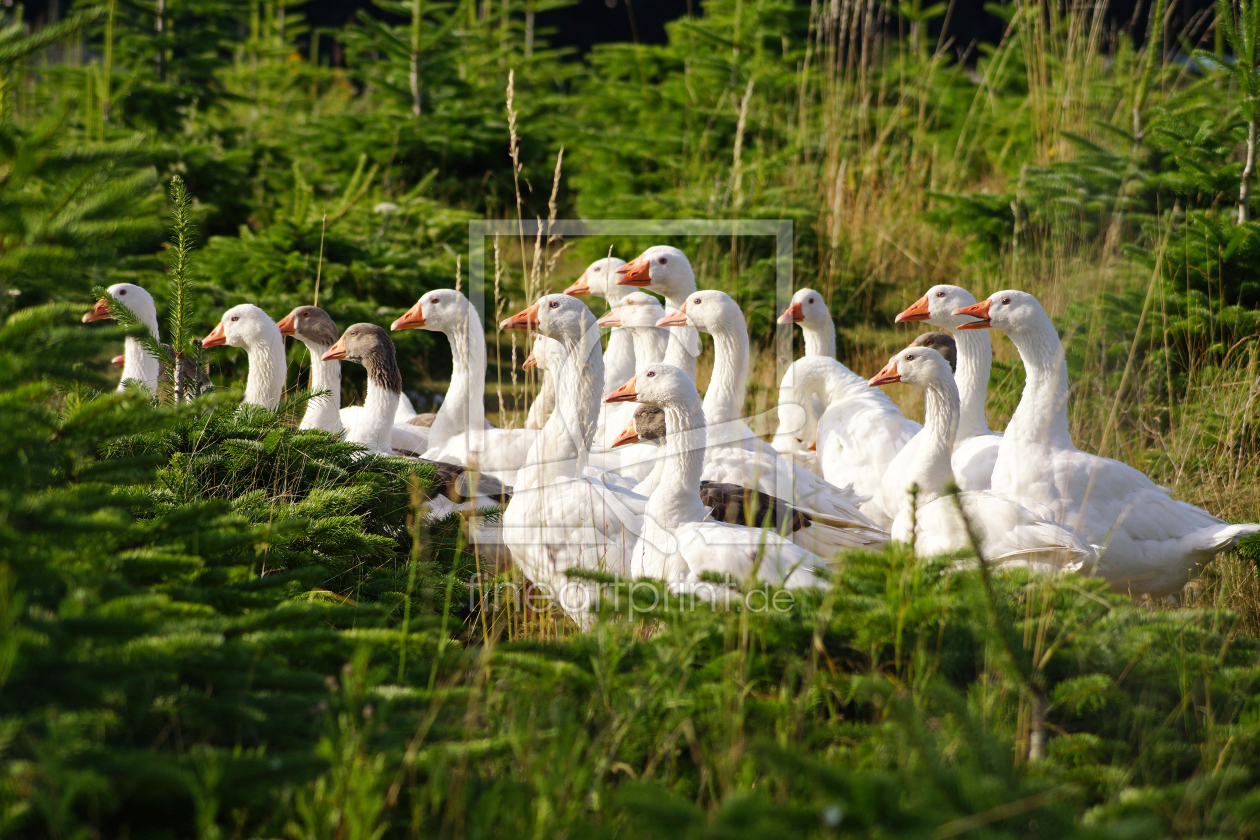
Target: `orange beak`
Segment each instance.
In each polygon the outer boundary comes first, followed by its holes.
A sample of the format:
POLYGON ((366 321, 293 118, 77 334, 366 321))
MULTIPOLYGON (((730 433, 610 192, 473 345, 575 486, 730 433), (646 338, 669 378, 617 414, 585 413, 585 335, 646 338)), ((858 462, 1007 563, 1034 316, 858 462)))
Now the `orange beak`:
POLYGON ((522 364, 522 369, 527 370, 537 368, 538 365, 537 360, 533 352, 530 352, 527 356, 522 364))
POLYGON ((425 319, 422 311, 421 302, 418 301, 402 316, 394 321, 391 326, 391 330, 395 331, 409 329, 422 328, 425 324, 425 319))
POLYGON ((296 328, 294 315, 291 313, 276 324, 283 336, 290 337, 295 335, 296 328))
POLYGON ((500 323, 500 329, 536 329, 539 325, 539 309, 537 303, 530 307, 505 320, 500 323))
POLYGON ((809 450, 810 451, 816 451, 817 449, 817 443, 816 441, 810 445, 809 450))
POLYGON ((572 296, 580 296, 590 294, 590 290, 585 271, 576 281, 564 290, 564 294, 572 296))
POLYGON ((632 378, 609 395, 605 400, 606 403, 623 402, 629 402, 637 400, 636 385, 637 376, 632 378))
POLYGON ((125 354, 123 355, 119 355, 111 359, 111 364, 121 367, 125 366, 125 354))
POLYGON ((645 287, 650 285, 650 261, 641 256, 617 269, 619 276, 618 285, 645 287))
POLYGON ((900 382, 901 378, 897 366, 895 358, 889 362, 878 374, 869 380, 869 385, 873 387, 876 386, 900 382))
POLYGON ((895 321, 897 323, 912 321, 925 321, 930 317, 928 297, 924 295, 908 308, 903 311, 896 316, 895 321))
POLYGON ((802 322, 804 318, 803 308, 800 302, 792 302, 778 318, 777 322, 781 324, 789 324, 802 322))
POLYGON ((100 320, 111 319, 105 299, 102 299, 97 301, 91 310, 82 316, 82 323, 88 323, 100 320))
POLYGON ((321 360, 325 361, 340 360, 346 358, 345 336, 343 335, 337 342, 322 355, 321 360))
POLYGON ((622 327, 620 316, 620 307, 616 307, 597 320, 597 325, 601 327, 622 327))
POLYGON ((987 299, 976 304, 953 310, 954 315, 966 315, 975 317, 981 320, 960 325, 957 329, 963 330, 970 329, 984 329, 990 327, 990 311, 991 301, 987 299))
POLYGON ((633 418, 630 423, 620 432, 611 447, 614 448, 631 443, 635 443, 640 441, 633 418))
POLYGON ((682 308, 669 313, 663 318, 656 323, 656 327, 683 327, 689 325, 686 314, 686 303, 682 308))
POLYGON ((203 348, 226 345, 226 337, 223 325, 221 321, 202 342, 203 348))

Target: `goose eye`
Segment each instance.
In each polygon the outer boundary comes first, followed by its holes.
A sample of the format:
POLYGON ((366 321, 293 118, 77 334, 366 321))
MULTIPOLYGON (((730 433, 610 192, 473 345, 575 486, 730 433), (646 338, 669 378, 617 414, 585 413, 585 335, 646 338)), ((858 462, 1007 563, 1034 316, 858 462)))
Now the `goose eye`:
POLYGON ((659 264, 663 265, 667 263, 667 258, 661 256, 658 260, 659 264))
POLYGON ((1012 300, 1008 297, 1001 299, 1001 303, 1004 305, 1009 305, 1011 301, 1012 300))
POLYGON ((439 302, 439 298, 435 297, 430 298, 430 303, 434 304, 438 304, 439 302))
POLYGON ((813 304, 814 302, 814 298, 810 297, 807 301, 808 304, 813 304))
POLYGON ((934 340, 933 339, 929 339, 924 342, 926 346, 932 346, 934 342, 934 340))
POLYGON ((913 361, 915 357, 913 354, 909 354, 904 357, 906 361, 913 361))
POLYGON ((236 322, 239 321, 239 316, 232 316, 231 319, 232 322, 236 322))
POLYGON ((945 296, 945 292, 943 291, 938 291, 936 296, 939 298, 943 298, 945 296))
POLYGON ((127 291, 126 289, 120 289, 118 293, 120 295, 124 295, 128 292, 127 291))
POLYGON ((697 297, 697 298, 693 299, 693 304, 698 305, 700 305, 702 301, 701 300, 701 299, 697 297))
POLYGON ((656 376, 655 372, 649 372, 645 375, 649 378, 656 376))
POLYGON ((594 269, 597 273, 598 272, 602 271, 602 266, 599 266, 594 269))

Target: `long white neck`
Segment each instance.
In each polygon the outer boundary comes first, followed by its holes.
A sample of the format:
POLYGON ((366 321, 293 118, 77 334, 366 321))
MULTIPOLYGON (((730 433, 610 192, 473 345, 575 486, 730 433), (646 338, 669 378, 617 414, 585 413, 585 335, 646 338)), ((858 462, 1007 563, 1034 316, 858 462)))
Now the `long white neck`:
POLYGON ((312 397, 309 401, 299 429, 319 429, 339 435, 343 430, 340 415, 341 366, 339 361, 323 361, 321 357, 329 347, 304 341, 311 355, 310 390, 316 392, 326 391, 330 393, 312 397))
MULTIPOLYGON (((692 326, 668 327, 669 337, 664 362, 680 368, 694 381, 696 374, 696 361, 700 351, 699 331, 692 326)), ((682 308, 690 294, 695 291, 694 282, 691 289, 682 293, 661 292, 670 310, 676 311, 682 308)))
POLYGON ((563 342, 565 356, 554 376, 555 407, 527 456, 526 466, 518 475, 518 485, 537 486, 545 482, 581 475, 594 435, 601 402, 600 386, 604 377, 604 367, 598 328, 590 328, 577 340, 563 342))
POLYGON ((802 331, 805 347, 805 356, 824 356, 830 358, 836 358, 836 343, 834 322, 829 315, 823 319, 824 323, 802 323, 802 331))
POLYGON ((709 385, 704 398, 704 414, 710 424, 728 423, 741 418, 749 369, 749 345, 746 327, 740 322, 735 324, 723 325, 712 333, 714 344, 714 365, 709 385))
POLYGON ((1068 371, 1062 345, 1054 326, 1047 317, 1019 330, 1007 333, 1016 346, 1026 371, 1026 382, 1021 400, 1004 433, 1007 439, 1046 444, 1060 448, 1073 448, 1067 417, 1067 402, 1069 391, 1068 371))
POLYGON ((664 406, 667 433, 664 446, 665 454, 660 460, 662 465, 659 480, 652 491, 644 514, 666 529, 685 523, 703 521, 709 516, 699 493, 706 446, 705 428, 706 419, 703 409, 698 406, 690 410, 681 406, 664 406))
MULTIPOLYGON (((118 390, 123 390, 127 380, 138 380, 151 391, 156 392, 158 385, 160 366, 159 360, 147 351, 140 340, 131 336, 127 336, 124 343, 125 360, 121 379, 118 390)), ((155 339, 158 334, 154 333, 155 339)))
MULTIPOLYGON (((122 376, 118 390, 123 390, 125 382, 129 379, 139 380, 151 391, 156 393, 160 376, 161 366, 160 360, 153 356, 137 338, 129 336, 124 340, 124 352, 125 358, 122 376)), ((145 325, 155 341, 160 341, 160 332, 156 313, 137 313, 132 310, 133 314, 145 325)))
POLYGON ((625 331, 632 336, 634 347, 635 370, 636 374, 647 366, 663 361, 668 339, 668 332, 667 328, 645 327, 625 328, 625 331))
POLYGON ((453 362, 452 373, 447 393, 431 427, 429 442, 431 448, 458 434, 472 430, 481 430, 485 426, 484 403, 484 390, 487 361, 484 332, 476 309, 470 305, 467 309, 467 318, 462 326, 444 332, 450 342, 453 362))
POLYGON ((890 472, 895 468, 904 469, 905 485, 917 484, 920 490, 919 503, 925 502, 942 494, 953 479, 951 456, 959 422, 959 391, 952 375, 935 378, 925 389, 925 413, 924 426, 917 434, 921 441, 908 449, 914 456, 911 463, 903 465, 893 464, 888 468, 890 472))
POLYGON ((606 397, 627 381, 634 373, 637 367, 636 344, 630 330, 619 328, 613 328, 610 333, 605 358, 605 373, 602 396, 606 397))
POLYGON ((988 330, 952 330, 957 352, 957 364, 956 377, 961 404, 961 409, 958 432, 958 441, 974 436, 991 434, 985 415, 985 407, 991 372, 992 357, 991 336, 988 330))
POLYGON ((283 338, 278 329, 255 342, 251 342, 247 349, 249 367, 243 403, 259 405, 272 410, 278 407, 284 389, 286 372, 283 338))
POLYGON ((392 453, 391 442, 394 417, 400 396, 398 391, 378 385, 369 374, 362 422, 354 425, 347 437, 348 441, 366 445, 374 452, 392 453))
POLYGON ((552 372, 544 369, 541 385, 537 394, 531 405, 524 425, 526 429, 542 429, 555 408, 555 378, 552 372))

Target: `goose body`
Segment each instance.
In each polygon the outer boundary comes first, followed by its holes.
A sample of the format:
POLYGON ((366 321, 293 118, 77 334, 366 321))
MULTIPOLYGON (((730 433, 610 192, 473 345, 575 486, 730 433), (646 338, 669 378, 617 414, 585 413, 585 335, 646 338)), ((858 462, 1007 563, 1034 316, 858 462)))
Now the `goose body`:
POLYGON ((954 314, 955 310, 976 304, 975 298, 967 291, 957 286, 942 284, 933 287, 911 306, 897 316, 896 321, 926 321, 932 325, 949 331, 956 343, 957 353, 956 378, 960 395, 961 409, 958 431, 952 456, 952 465, 960 490, 980 490, 989 488, 1002 436, 988 429, 985 408, 992 361, 991 338, 986 331, 960 330, 960 325, 975 320, 966 316, 954 314))
POLYGON ((876 524, 886 528, 891 525, 897 509, 885 504, 881 491, 883 478, 894 458, 923 427, 905 416, 886 394, 869 387, 867 381, 836 360, 821 356, 801 358, 793 363, 784 378, 788 392, 779 394, 780 407, 804 404, 813 394, 819 395, 825 408, 814 431, 805 434, 814 439, 823 478, 834 485, 850 487, 865 499, 858 507, 876 524))
POLYGON ((975 319, 961 329, 999 328, 1014 342, 1027 373, 1022 399, 1003 436, 992 477, 992 488, 1001 493, 1031 498, 1053 511, 1057 521, 1079 534, 1087 542, 1104 547, 1096 572, 1121 590, 1156 595, 1175 593, 1186 583, 1192 571, 1246 536, 1260 532, 1258 524, 1231 525, 1192 505, 1172 499, 1169 491, 1128 465, 1076 449, 1067 422, 1068 377, 1065 356, 1057 331, 1035 297, 1022 291, 1001 291, 975 305, 957 311, 975 319))
POLYGON ((502 429, 487 427, 484 410, 484 391, 487 360, 484 334, 478 312, 464 295, 452 288, 426 292, 406 314, 394 322, 392 329, 401 330, 419 328, 443 333, 451 344, 453 368, 447 394, 430 427, 424 458, 435 461, 463 465, 493 476, 510 485, 516 485, 516 472, 524 463, 530 447, 540 434, 537 429, 502 429))
POLYGON ((791 588, 827 585, 817 572, 826 568, 823 560, 774 531, 713 520, 699 493, 705 452, 705 416, 693 381, 679 368, 663 363, 646 367, 641 384, 638 376, 609 398, 635 400, 663 409, 669 431, 665 441, 665 470, 645 509, 641 535, 633 549, 630 572, 634 577, 665 580, 674 590, 718 597, 723 593, 705 577, 714 575, 734 583, 752 581, 791 588))
MULTIPOLYGON (((917 555, 927 557, 970 550, 971 544, 966 526, 948 492, 954 481, 951 458, 960 413, 958 388, 947 361, 932 347, 912 345, 897 355, 868 383, 872 386, 902 381, 916 385, 925 391, 925 424, 914 440, 897 454, 884 477, 883 494, 898 505, 891 531, 894 540, 914 544, 917 555)), ((988 490, 961 492, 959 501, 980 538, 981 552, 986 560, 998 565, 1018 565, 1044 570, 1076 570, 1094 559, 1096 552, 1068 529, 1054 522, 1052 513, 1038 504, 988 490)))

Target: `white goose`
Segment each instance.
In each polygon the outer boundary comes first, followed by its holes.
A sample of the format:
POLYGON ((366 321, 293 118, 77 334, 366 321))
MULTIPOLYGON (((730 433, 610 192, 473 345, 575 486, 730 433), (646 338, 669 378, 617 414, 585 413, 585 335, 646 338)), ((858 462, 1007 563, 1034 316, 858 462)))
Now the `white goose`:
MULTIPOLYGON (((565 289, 564 293, 573 296, 595 295, 602 298, 610 308, 618 307, 628 295, 634 292, 633 288, 618 284, 617 270, 625 265, 625 261, 614 257, 608 257, 592 263, 575 282, 565 289)), ((604 353, 605 371, 602 395, 606 396, 634 375, 635 367, 634 349, 630 336, 613 327, 610 332, 607 347, 604 353)))
POLYGON ((663 326, 690 324, 714 337, 714 363, 709 385, 703 401, 709 440, 705 455, 703 479, 739 485, 788 500, 805 511, 826 517, 834 524, 848 525, 850 545, 867 545, 883 542, 887 537, 858 507, 865 500, 850 489, 836 486, 807 470, 785 460, 768 444, 755 436, 741 418, 749 369, 749 343, 746 325, 738 304, 722 291, 706 290, 692 293, 682 307, 658 323, 663 326))
MULTIPOLYGON (((872 386, 901 382, 917 385, 925 391, 925 423, 913 446, 904 447, 892 462, 884 478, 884 496, 900 500, 891 532, 894 540, 914 544, 917 556, 930 557, 971 549, 966 527, 947 491, 954 479, 950 460, 960 413, 959 391, 947 360, 933 348, 913 345, 897 354, 868 384, 872 386)), ((991 491, 961 492, 960 501, 980 539, 984 560, 1000 565, 1017 565, 1045 571, 1077 570, 1097 557, 1095 552, 1068 529, 1053 522, 1053 512, 1036 504, 991 491)))
POLYGON ((1002 436, 988 429, 985 408, 992 361, 992 348, 989 334, 982 331, 958 329, 963 324, 974 320, 968 317, 954 314, 955 310, 976 304, 976 300, 969 292, 957 286, 942 284, 933 287, 910 307, 896 317, 897 322, 924 321, 950 332, 956 342, 957 360, 956 376, 961 402, 961 413, 952 464, 959 488, 965 491, 988 489, 1002 436))
POLYGON ((245 349, 248 357, 248 371, 243 404, 251 404, 274 410, 278 407, 285 386, 286 372, 284 340, 275 322, 259 307, 248 303, 235 306, 225 312, 220 322, 202 342, 204 348, 226 345, 245 349))
POLYGON ((608 399, 635 400, 662 408, 666 416, 665 470, 645 509, 641 534, 633 550, 630 573, 635 577, 664 580, 676 590, 718 594, 716 588, 701 577, 714 574, 742 583, 754 577, 757 581, 790 588, 827 585, 814 571, 826 568, 823 560, 772 531, 715 521, 701 499, 700 487, 705 451, 705 414, 693 381, 677 367, 663 363, 651 365, 608 399))
POLYGON ((430 428, 428 448, 423 457, 430 460, 463 465, 493 476, 507 484, 516 485, 515 473, 524 463, 531 444, 539 437, 539 430, 487 428, 484 410, 484 392, 487 363, 485 340, 479 313, 464 295, 452 289, 440 289, 425 293, 411 309, 393 323, 392 330, 423 329, 444 333, 450 343, 453 363, 452 375, 446 396, 430 428))
POLYGON ((978 319, 960 329, 999 328, 1013 341, 1026 369, 1026 382, 1021 401, 1005 431, 993 473, 992 489, 1009 495, 1028 496, 1055 511, 1056 519, 1077 532, 1085 541, 1105 547, 1096 571, 1118 589, 1161 596, 1179 591, 1195 567, 1205 564, 1246 536, 1260 532, 1260 524, 1230 525, 1194 506, 1170 498, 1169 491, 1126 464, 1078 450, 1072 442, 1066 412, 1069 387, 1066 359, 1057 331, 1034 295, 1009 289, 956 312, 978 319))
MULTIPOLYGON (((118 390, 123 392, 129 379, 138 381, 151 392, 157 393, 160 371, 160 361, 150 353, 138 339, 128 335, 125 339, 125 350, 122 359, 123 370, 118 390)), ((156 307, 152 296, 142 287, 128 283, 118 283, 107 288, 108 294, 124 306, 149 330, 155 341, 160 339, 156 307)), ((82 318, 83 323, 111 319, 105 300, 100 300, 82 318)))
POLYGON ((885 393, 868 387, 867 381, 836 360, 822 356, 811 356, 794 361, 784 379, 786 392, 780 391, 779 405, 804 406, 817 395, 825 408, 815 427, 805 429, 802 437, 815 440, 819 467, 823 477, 833 485, 851 488, 867 500, 860 503, 860 510, 881 527, 890 527, 898 507, 885 505, 881 492, 882 480, 893 459, 921 428, 920 424, 907 418, 885 393))
MULTIPOLYGON (((697 288, 693 269, 684 253, 680 249, 669 246, 654 246, 647 249, 637 258, 617 269, 620 278, 617 282, 624 286, 645 288, 664 297, 667 306, 675 310, 680 309, 687 299, 697 288)), ((679 326, 670 330, 670 338, 664 361, 680 368, 694 379, 696 371, 696 360, 700 353, 699 333, 691 326, 679 326)))
MULTIPOLYGON (((819 356, 836 359, 836 335, 834 323, 823 296, 811 288, 802 288, 795 293, 790 303, 778 319, 778 324, 799 324, 803 333, 805 357, 819 356)), ((779 424, 771 443, 777 451, 818 474, 822 474, 814 446, 815 440, 802 438, 803 429, 814 429, 823 407, 816 397, 799 406, 805 413, 803 424, 801 414, 796 405, 783 405, 779 411, 779 424)), ((790 366, 780 383, 780 394, 791 389, 790 366)))
POLYGON ((329 391, 327 395, 314 396, 309 401, 299 429, 319 429, 340 435, 347 424, 343 424, 340 402, 341 384, 341 363, 335 360, 325 361, 321 358, 337 341, 339 334, 335 322, 324 310, 313 306, 301 306, 296 308, 276 324, 283 336, 294 336, 307 347, 311 358, 309 387, 312 392, 329 391))
POLYGON ((595 592, 591 582, 567 577, 567 570, 580 569, 626 575, 646 500, 583 466, 594 435, 604 371, 598 326, 591 311, 575 297, 557 294, 548 296, 499 325, 504 329, 532 329, 559 343, 564 355, 555 376, 556 406, 518 473, 512 499, 503 515, 503 537, 516 563, 526 577, 552 597, 571 617, 586 622, 595 592))

